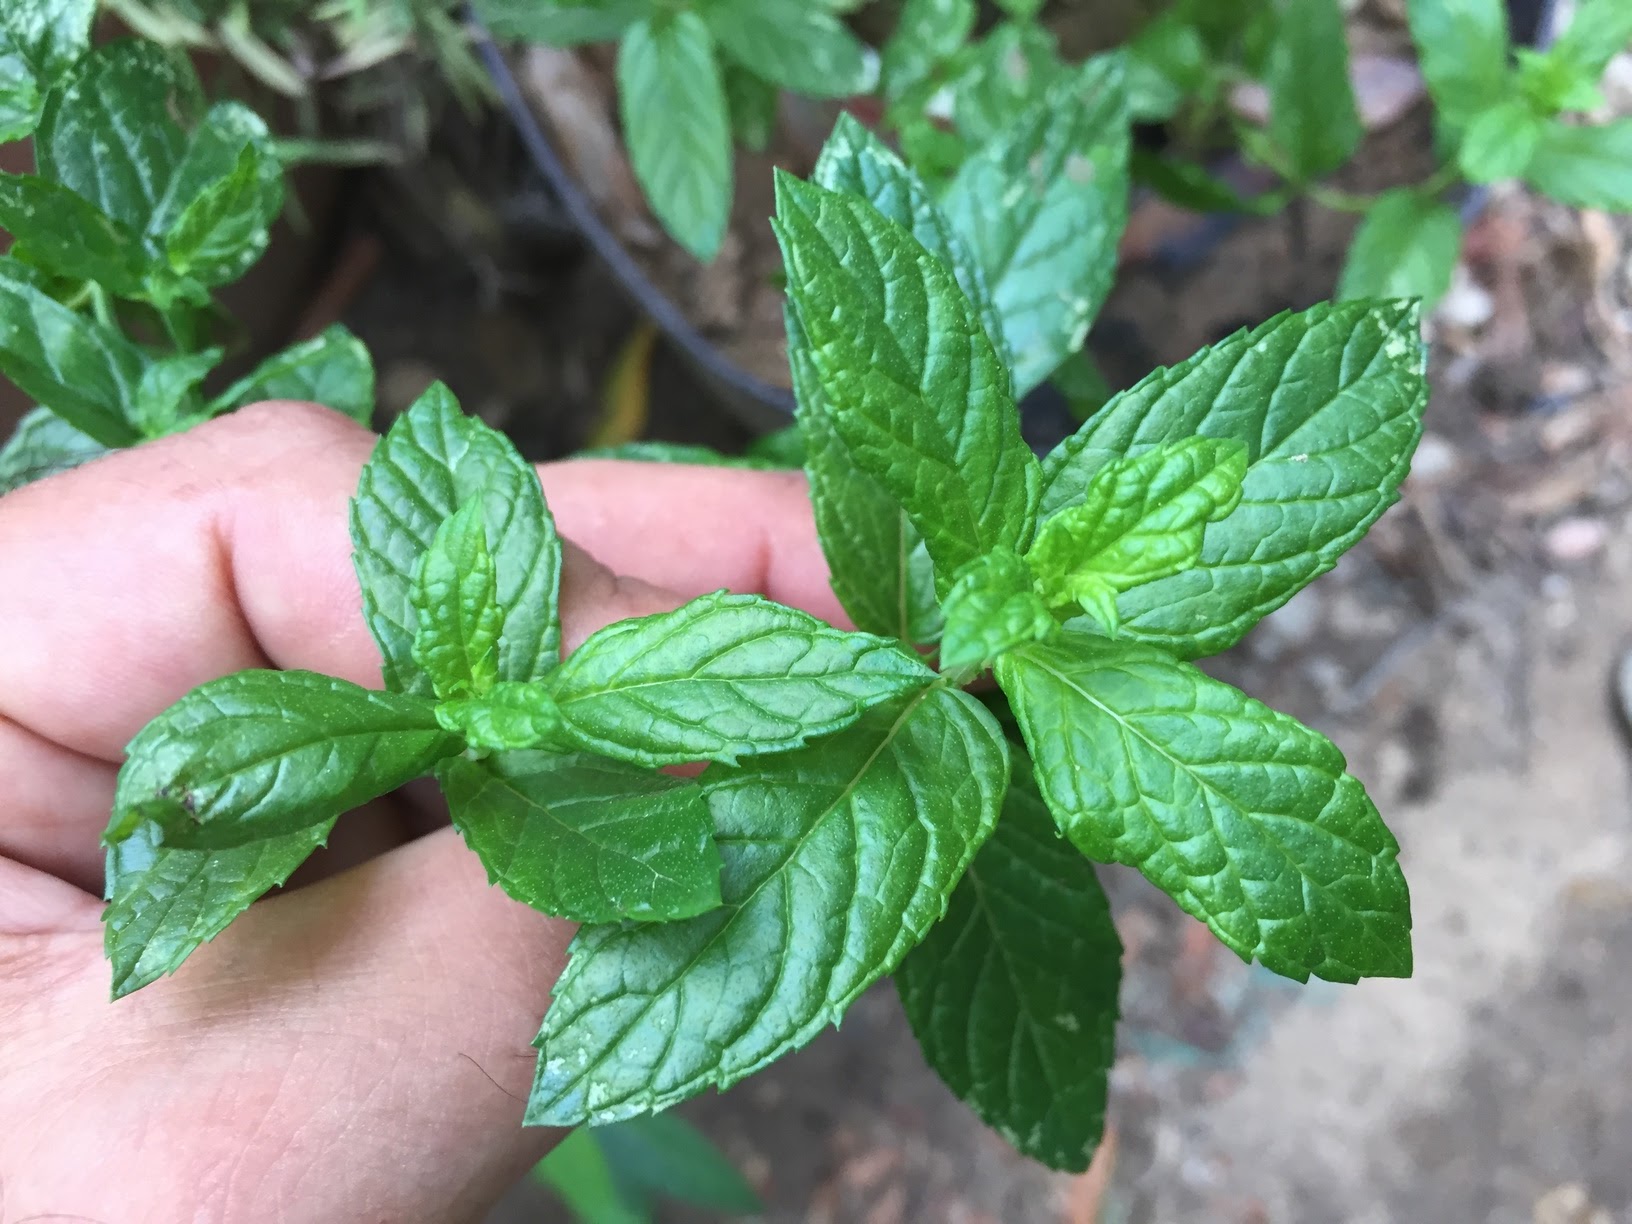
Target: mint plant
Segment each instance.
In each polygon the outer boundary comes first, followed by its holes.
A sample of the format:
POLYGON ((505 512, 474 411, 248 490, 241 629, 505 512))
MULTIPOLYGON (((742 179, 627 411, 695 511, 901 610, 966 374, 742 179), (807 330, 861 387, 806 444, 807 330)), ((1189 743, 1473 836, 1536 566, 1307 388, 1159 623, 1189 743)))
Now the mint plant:
POLYGON ((476 0, 475 11, 496 35, 559 47, 616 41, 620 113, 632 168, 658 220, 676 242, 704 262, 716 255, 729 221, 734 192, 733 141, 761 150, 768 141, 780 88, 816 98, 839 98, 870 92, 877 78, 877 56, 854 36, 838 17, 848 5, 836 0, 606 0, 476 0))
POLYGON ((263 254, 284 199, 283 171, 266 124, 235 101, 208 103, 188 60, 145 42, 127 39, 90 48, 92 0, 27 0, 0 11, 0 139, 32 137, 36 173, 0 175, 0 225, 14 240, 0 263, 0 371, 39 403, 0 453, 0 493, 122 446, 174 432, 258 399, 319 399, 365 423, 373 410, 373 369, 364 347, 340 326, 276 355, 230 386, 206 386, 226 351, 218 341, 225 320, 213 293, 242 276, 263 254))
POLYGON ((304 672, 249 671, 201 685, 132 741, 108 828, 107 946, 118 996, 165 975, 319 847, 344 810, 427 772, 440 782, 455 824, 497 885, 529 906, 583 923, 543 1021, 529 1124, 608 1127, 737 1082, 816 1036, 878 979, 893 973, 928 1060, 956 1092, 1022 1151, 1061 1169, 1085 1168, 1103 1125, 1121 952, 1094 862, 1138 869, 1241 956, 1297 980, 1409 974, 1411 914, 1394 838, 1330 741, 1195 668, 1329 567, 1393 501, 1419 435, 1426 393, 1415 303, 1363 300, 1278 316, 1120 394, 1041 463, 1019 436, 1015 337, 1036 371, 1063 360, 1081 308, 1040 311, 1046 266, 985 256, 1030 249, 1049 210, 940 203, 904 161, 849 119, 829 140, 812 182, 779 176, 775 225, 787 268, 789 340, 812 503, 835 588, 857 630, 844 632, 759 597, 716 592, 664 614, 611 624, 562 660, 557 612, 561 550, 534 470, 436 386, 395 423, 362 472, 351 518, 363 613, 382 656, 383 692, 304 672), (989 670, 1002 693, 978 701, 963 688, 989 670), (708 762, 695 779, 654 772, 682 762, 708 762), (986 704, 1008 706, 1013 739, 986 704))

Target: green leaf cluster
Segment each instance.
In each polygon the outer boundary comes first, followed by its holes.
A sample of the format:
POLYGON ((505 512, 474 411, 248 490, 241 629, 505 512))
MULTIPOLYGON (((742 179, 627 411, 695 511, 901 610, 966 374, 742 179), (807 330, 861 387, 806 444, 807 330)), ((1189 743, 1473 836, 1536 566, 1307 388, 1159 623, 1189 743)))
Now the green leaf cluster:
MULTIPOLYGON (((1018 730, 1000 815, 944 898, 946 913, 901 961, 895 977, 927 1058, 957 1094, 1021 1150, 1060 1169, 1084 1169, 1102 1128, 1115 1021, 1119 945, 1092 863, 1123 863, 1140 871, 1240 955, 1299 981, 1410 973, 1410 905, 1395 840, 1329 740, 1196 669, 1188 660, 1221 651, 1337 560, 1395 499, 1420 433, 1426 391, 1418 309, 1412 301, 1360 300, 1282 315, 1113 396, 1039 465, 1020 435, 1013 395, 1026 367, 1026 312, 1049 282, 1040 267, 1030 295, 998 291, 1003 265, 979 257, 994 245, 954 191, 938 199, 905 164, 853 123, 840 122, 810 184, 782 176, 775 225, 787 265, 789 341, 815 515, 837 593, 855 623, 938 653, 942 675, 961 684, 991 667, 1018 730)), ((754 912, 763 878, 726 861, 726 910, 673 953, 710 966, 707 991, 683 991, 650 961, 672 927, 609 934, 596 951, 615 958, 600 975, 568 973, 542 1039, 548 1120, 618 1118, 748 1074, 766 1055, 753 1026, 784 1002, 718 946, 735 947, 728 911, 754 912), (633 1069, 664 1027, 704 1037, 633 1069), (698 995, 745 1000, 714 1024, 689 1011, 698 995), (600 1038, 591 1016, 630 1026, 615 1043, 600 1038)), ((1062 235, 1100 220, 1082 199, 1052 220, 1062 235)), ((1037 367, 1051 375, 1065 348, 1037 367)))
POLYGON ((477 13, 498 36, 560 46, 616 40, 620 116, 633 170, 658 220, 674 240, 701 261, 716 256, 730 219, 734 188, 733 142, 763 149, 774 125, 780 89, 815 98, 841 98, 871 91, 878 75, 878 57, 852 34, 829 5, 798 0, 572 0, 540 3, 523 0, 476 0, 477 13))
POLYGON ((1582 122, 1581 115, 1604 105, 1598 83, 1612 57, 1632 44, 1632 9, 1618 0, 1582 0, 1566 28, 1545 51, 1512 47, 1503 0, 1411 0, 1408 11, 1423 70, 1462 173, 1475 183, 1521 178, 1540 191, 1568 204, 1619 211, 1632 210, 1632 121, 1582 122))
POLYGON ((92 5, 79 0, 21 0, 0 12, 0 140, 32 136, 35 172, 0 175, 0 226, 13 240, 0 262, 0 371, 39 404, 0 453, 0 490, 9 490, 125 445, 175 432, 259 398, 318 399, 366 423, 373 410, 373 370, 365 349, 341 327, 280 353, 228 388, 211 381, 224 352, 215 337, 226 329, 213 291, 241 277, 265 250, 284 199, 283 173, 267 126, 236 101, 208 104, 189 61, 146 42, 124 39, 90 48, 92 5))

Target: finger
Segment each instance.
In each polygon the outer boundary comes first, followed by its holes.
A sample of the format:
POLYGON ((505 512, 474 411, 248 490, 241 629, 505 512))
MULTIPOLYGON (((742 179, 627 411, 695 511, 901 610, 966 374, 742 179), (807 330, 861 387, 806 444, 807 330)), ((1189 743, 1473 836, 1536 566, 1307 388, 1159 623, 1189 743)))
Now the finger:
POLYGON ((841 625, 849 624, 828 582, 828 569, 817 538, 804 474, 604 460, 577 460, 542 466, 539 472, 561 533, 579 543, 614 572, 638 577, 688 598, 724 587, 734 591, 759 593, 841 625))
MULTIPOLYGON (((96 896, 102 890, 102 859, 97 842, 111 807, 115 781, 114 767, 63 748, 4 718, 0 718, 0 841, 0 856, 55 876, 96 896)), ((15 899, 0 891, 0 915, 12 915, 15 899)))

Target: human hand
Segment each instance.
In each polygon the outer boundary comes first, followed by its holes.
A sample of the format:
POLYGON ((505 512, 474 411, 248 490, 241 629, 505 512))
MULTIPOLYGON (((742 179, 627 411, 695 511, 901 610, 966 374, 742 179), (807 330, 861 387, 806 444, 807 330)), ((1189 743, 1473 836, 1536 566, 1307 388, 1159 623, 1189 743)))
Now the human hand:
MULTIPOLYGON (((373 436, 323 408, 264 405, 20 490, 0 506, 0 1221, 446 1221, 478 1218, 558 1135, 521 1128, 537 1030, 573 928, 512 901, 495 888, 423 791, 412 788, 345 817, 292 887, 257 904, 177 972, 114 1005, 102 952, 100 843, 124 746, 149 719, 199 683, 247 667, 307 668, 378 687, 380 661, 362 618, 344 511, 373 436)), ((541 469, 546 495, 568 546, 560 599, 568 649, 605 623, 667 609, 717 587, 760 593, 839 622, 800 478, 796 475, 581 461, 541 469)))

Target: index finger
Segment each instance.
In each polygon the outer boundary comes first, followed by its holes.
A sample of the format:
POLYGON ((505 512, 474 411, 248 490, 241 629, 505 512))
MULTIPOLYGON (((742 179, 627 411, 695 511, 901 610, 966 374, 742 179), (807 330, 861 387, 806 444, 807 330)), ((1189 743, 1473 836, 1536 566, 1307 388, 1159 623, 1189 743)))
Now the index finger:
MULTIPOLYGON (((146 721, 198 684, 245 667, 307 668, 378 687, 379 657, 366 628, 351 563, 346 508, 374 436, 330 411, 308 405, 274 404, 249 408, 176 437, 122 452, 0 499, 0 715, 76 752, 111 762, 146 721)), ((640 464, 582 462, 545 466, 542 476, 562 533, 617 570, 689 594, 724 587, 758 592, 830 617, 837 613, 798 478, 784 474, 640 464)))

